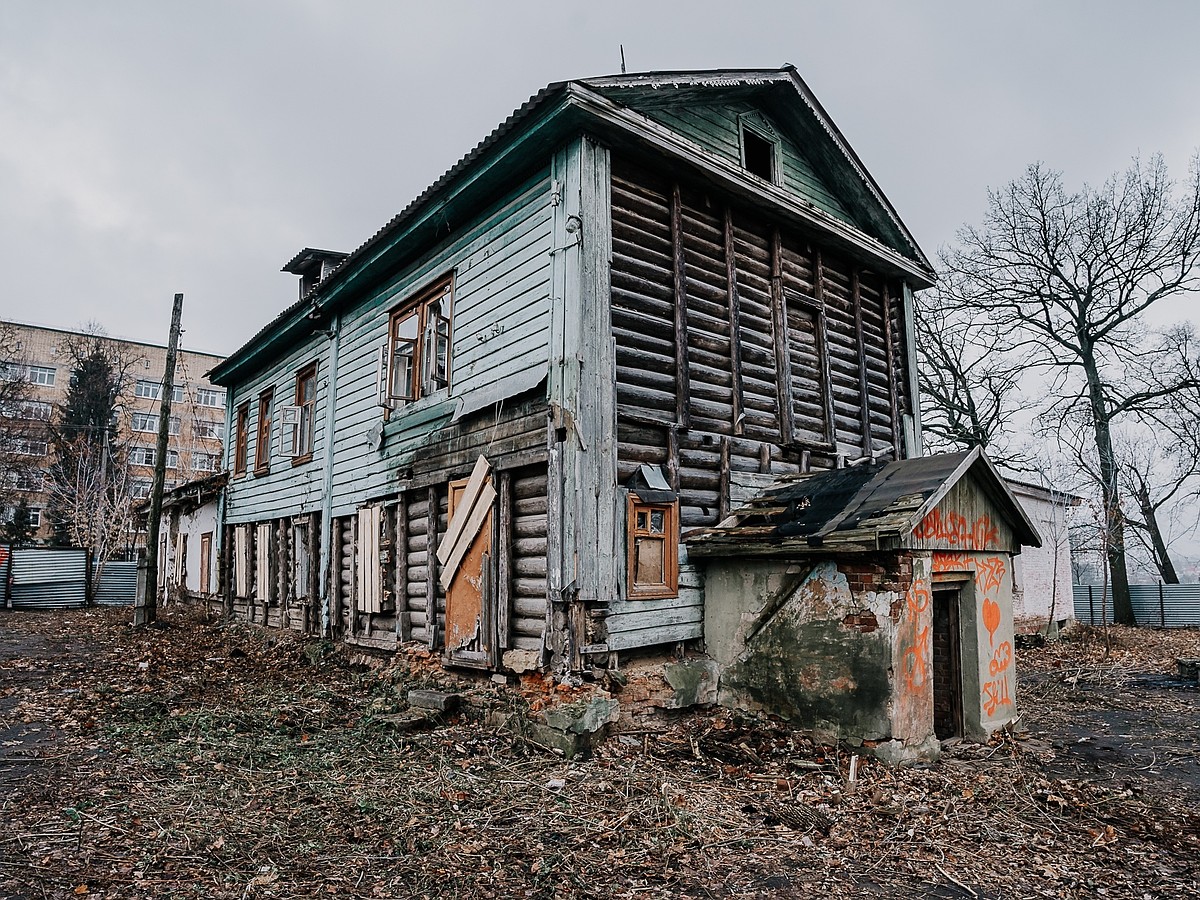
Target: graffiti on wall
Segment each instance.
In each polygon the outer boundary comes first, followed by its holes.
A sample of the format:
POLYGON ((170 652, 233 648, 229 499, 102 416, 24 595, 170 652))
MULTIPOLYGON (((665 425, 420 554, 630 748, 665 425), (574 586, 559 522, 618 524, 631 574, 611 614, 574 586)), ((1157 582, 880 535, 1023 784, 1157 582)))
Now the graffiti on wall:
POLYGON ((998 542, 998 529, 988 515, 982 515, 971 524, 964 516, 954 512, 943 513, 940 509, 934 508, 912 532, 918 540, 940 541, 952 546, 959 546, 977 549, 985 549, 995 547, 998 542))
POLYGON ((930 608, 931 598, 929 586, 926 582, 914 580, 906 595, 906 604, 909 615, 909 621, 913 623, 911 636, 903 647, 903 671, 907 687, 912 691, 920 691, 930 683, 929 661, 931 653, 930 628, 927 623, 917 629, 917 624, 925 618, 924 613, 930 608))
MULTIPOLYGON (((1003 616, 999 593, 1004 586, 1007 573, 1007 563, 1005 557, 966 553, 943 552, 933 554, 933 571, 937 573, 958 572, 974 572, 980 620, 988 636, 987 651, 982 651, 980 698, 984 714, 989 718, 1013 707, 1011 688, 1013 654, 1011 641, 1003 639, 1003 616), (986 659, 986 674, 982 671, 983 659, 986 659)), ((981 523, 984 517, 971 528, 982 533, 985 528, 981 523)), ((948 531, 943 531, 936 537, 945 541, 948 531)), ((926 537, 934 537, 932 526, 926 537)))

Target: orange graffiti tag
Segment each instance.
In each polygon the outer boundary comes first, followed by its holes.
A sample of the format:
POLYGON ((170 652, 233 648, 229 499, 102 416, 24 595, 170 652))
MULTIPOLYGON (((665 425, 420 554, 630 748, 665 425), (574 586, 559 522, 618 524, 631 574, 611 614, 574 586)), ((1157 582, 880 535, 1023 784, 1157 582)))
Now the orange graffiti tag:
POLYGON ((1003 641, 994 654, 992 659, 989 664, 989 668, 990 674, 994 676, 1007 671, 1011 664, 1012 660, 1012 651, 1011 644, 1007 641, 1003 641))
POLYGON ((1011 707, 1012 703, 1009 692, 1009 680, 1007 674, 984 684, 982 692, 985 712, 988 716, 994 715, 997 709, 1002 706, 1011 707))
POLYGON ((925 650, 929 642, 929 626, 925 626, 922 630, 915 635, 912 646, 905 650, 903 668, 907 685, 910 690, 920 690, 929 682, 929 673, 925 650))
POLYGON ((935 553, 933 560, 933 569, 935 573, 955 571, 968 571, 972 569, 972 559, 965 554, 935 553))
POLYGON ((1006 568, 1003 560, 999 557, 990 557, 976 562, 976 582, 982 592, 988 594, 1002 586, 1006 568))
POLYGON ((1001 613, 999 605, 990 599, 985 597, 982 606, 982 615, 984 624, 989 634, 989 644, 994 646, 995 642, 994 640, 995 634, 1001 623, 1001 613))
POLYGON ((986 549, 998 542, 998 528, 987 515, 980 516, 973 524, 969 524, 966 518, 960 514, 951 512, 944 515, 939 509, 933 509, 914 530, 913 535, 920 540, 934 540, 943 541, 953 546, 968 546, 978 549, 986 549))
POLYGON ((993 715, 1000 706, 1011 707, 1012 703, 1009 690, 1009 671, 1013 658, 1012 647, 1010 641, 1003 641, 996 649, 989 663, 989 673, 993 676, 991 680, 983 684, 981 693, 985 712, 989 717, 993 715))
POLYGON ((907 592, 906 599, 907 606, 910 611, 915 614, 920 614, 930 607, 931 599, 930 591, 928 585, 923 582, 918 582, 914 581, 907 592))

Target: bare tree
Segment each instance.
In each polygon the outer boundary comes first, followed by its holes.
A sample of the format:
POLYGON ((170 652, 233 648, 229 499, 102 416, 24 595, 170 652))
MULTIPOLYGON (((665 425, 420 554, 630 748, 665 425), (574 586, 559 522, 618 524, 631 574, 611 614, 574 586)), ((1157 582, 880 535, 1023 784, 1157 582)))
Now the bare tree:
POLYGON ((1014 418, 1023 406, 1021 380, 1027 365, 1028 352, 991 323, 985 310, 960 303, 961 292, 945 277, 934 290, 922 294, 916 309, 916 332, 922 407, 922 426, 927 445, 934 451, 983 447, 994 461, 1016 472, 1036 468, 1029 453, 1012 443, 1014 418))
POLYGON ((1104 512, 1105 551, 1112 587, 1114 616, 1119 623, 1135 624, 1128 586, 1125 525, 1119 463, 1113 427, 1140 410, 1155 408, 1171 396, 1200 387, 1188 370, 1158 364, 1179 354, 1169 335, 1155 335, 1148 330, 1146 313, 1165 299, 1182 296, 1200 287, 1200 158, 1193 160, 1190 176, 1179 198, 1160 156, 1144 165, 1136 160, 1125 173, 1113 176, 1102 185, 1069 192, 1060 174, 1035 164, 1009 186, 991 193, 983 225, 961 229, 956 246, 942 255, 957 301, 983 312, 993 327, 1016 336, 1032 353, 1029 364, 1052 372, 1050 394, 1060 399, 1049 412, 1061 422, 1080 415, 1095 451, 1095 474, 1104 512))

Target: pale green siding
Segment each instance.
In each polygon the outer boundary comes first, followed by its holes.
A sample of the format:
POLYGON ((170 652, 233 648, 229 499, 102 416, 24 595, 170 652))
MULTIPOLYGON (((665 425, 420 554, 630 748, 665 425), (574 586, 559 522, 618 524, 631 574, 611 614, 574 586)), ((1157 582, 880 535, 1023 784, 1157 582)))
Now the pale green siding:
MULTIPOLYGON (((739 116, 756 113, 755 107, 745 101, 716 105, 681 105, 671 108, 652 107, 640 110, 648 117, 690 139, 708 151, 740 164, 741 160, 739 125, 739 116)), ((781 156, 781 186, 795 193, 823 211, 852 224, 856 224, 846 208, 817 172, 802 148, 767 117, 763 117, 779 132, 781 156)))
POLYGON ((227 489, 226 520, 230 523, 254 522, 321 510, 322 458, 325 439, 324 414, 328 397, 328 365, 329 339, 320 334, 311 336, 268 370, 233 390, 233 419, 227 424, 229 433, 226 443, 226 466, 232 475, 227 489), (280 407, 294 403, 295 378, 298 371, 316 359, 318 363, 316 408, 314 426, 314 453, 311 461, 293 467, 291 457, 280 453, 280 407), (254 471, 257 445, 258 401, 260 393, 268 387, 274 387, 271 458, 269 474, 256 475, 254 471), (236 437, 237 407, 248 401, 250 409, 246 475, 232 477, 236 437))
POLYGON ((333 515, 347 515, 363 502, 395 489, 397 472, 386 464, 384 454, 368 445, 367 436, 372 427, 383 420, 383 411, 377 404, 377 362, 379 349, 386 341, 389 312, 433 280, 449 272, 454 273, 451 373, 451 388, 393 412, 392 424, 410 417, 431 418, 429 429, 441 427, 457 409, 505 395, 505 385, 529 376, 544 377, 549 357, 549 263, 552 190, 547 170, 519 185, 512 193, 427 258, 343 315, 333 476, 333 515))

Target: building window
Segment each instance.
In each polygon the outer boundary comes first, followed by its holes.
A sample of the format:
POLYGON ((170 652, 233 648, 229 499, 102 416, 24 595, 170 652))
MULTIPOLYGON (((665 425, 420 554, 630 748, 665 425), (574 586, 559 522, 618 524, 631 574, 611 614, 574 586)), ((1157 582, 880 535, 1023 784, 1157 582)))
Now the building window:
POLYGON ((223 392, 209 388, 198 388, 196 394, 196 404, 203 407, 218 408, 224 406, 224 396, 223 392))
POLYGON ((296 463, 307 461, 312 458, 314 439, 314 423, 317 381, 317 366, 315 362, 300 371, 296 377, 294 402, 299 411, 296 436, 293 455, 296 463))
POLYGON ((161 398, 161 383, 143 379, 138 379, 135 385, 135 397, 156 400, 161 398))
POLYGON ((42 523, 42 510, 37 508, 31 508, 29 511, 29 526, 33 529, 39 529, 42 523))
POLYGON ((158 416, 155 414, 143 413, 133 413, 131 417, 131 429, 138 432, 157 433, 158 427, 158 416))
POLYGON ((777 183, 779 140, 765 123, 752 123, 744 119, 740 126, 742 161, 744 167, 749 173, 772 183, 777 183))
POLYGON ((172 396, 172 403, 181 403, 185 400, 186 392, 186 385, 173 385, 172 396))
POLYGON ((219 458, 217 454, 194 451, 192 455, 193 467, 196 471, 203 472, 215 472, 219 464, 219 458))
POLYGON ((273 388, 269 388, 259 394, 258 405, 258 415, 256 431, 255 466, 255 474, 264 474, 269 471, 270 457, 271 421, 273 393, 273 388))
POLYGON ((23 468, 15 470, 11 469, 5 473, 5 481, 12 490, 23 492, 41 492, 46 489, 45 480, 45 473, 37 470, 23 468))
POLYGON ((155 452, 154 448, 146 447, 135 447, 130 450, 129 457, 129 462, 134 465, 145 466, 154 466, 155 452))
POLYGON ((46 456, 49 452, 49 445, 47 440, 42 440, 18 437, 11 440, 11 444, 12 452, 19 455, 38 456, 46 456))
POLYGON ((236 417, 236 431, 234 453, 234 475, 243 475, 247 469, 248 445, 249 402, 238 406, 236 417))
POLYGON ((452 278, 447 276, 406 302, 391 316, 389 326, 387 399, 393 403, 409 402, 449 386, 452 295, 452 278))
POLYGON ((56 378, 56 371, 55 367, 36 366, 32 365, 28 367, 28 374, 27 379, 32 384, 47 386, 54 386, 56 378))
POLYGON ((193 430, 196 437, 201 439, 214 440, 221 440, 224 436, 224 423, 204 420, 196 420, 194 424, 193 430))
POLYGON ((171 435, 180 435, 181 419, 175 416, 170 416, 168 423, 168 433, 171 435))
POLYGON ((678 501, 667 503, 651 503, 642 501, 636 493, 630 493, 628 504, 628 599, 650 599, 676 597, 678 593, 678 501))
POLYGON ((12 419, 31 421, 50 421, 53 409, 52 404, 39 401, 15 401, 0 405, 0 415, 12 419))
POLYGON ((134 499, 144 499, 149 497, 151 490, 152 482, 138 479, 130 482, 130 496, 134 499))
POLYGON ((178 468, 180 459, 179 451, 168 449, 166 452, 165 467, 169 469, 174 469, 178 468))

